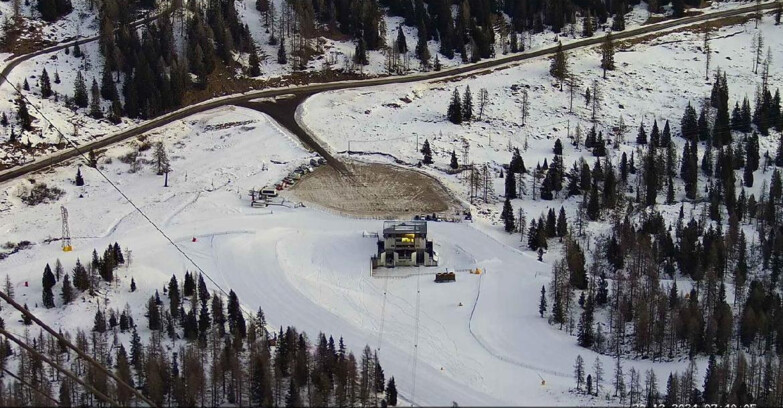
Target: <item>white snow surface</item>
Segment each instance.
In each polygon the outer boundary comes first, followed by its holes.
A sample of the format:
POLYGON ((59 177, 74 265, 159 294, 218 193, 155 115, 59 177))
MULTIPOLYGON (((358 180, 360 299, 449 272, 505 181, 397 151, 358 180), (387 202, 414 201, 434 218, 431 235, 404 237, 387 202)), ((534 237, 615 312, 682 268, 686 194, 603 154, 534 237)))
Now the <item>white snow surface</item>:
MULTIPOLYGON (((100 167, 172 240, 222 288, 235 290, 248 312, 262 307, 271 326, 292 325, 314 337, 320 331, 343 338, 351 350, 358 354, 365 344, 377 350, 387 376, 395 376, 402 398, 418 405, 505 405, 532 404, 562 405, 606 403, 602 398, 591 400, 568 392, 573 387, 572 366, 577 353, 591 366, 596 354, 577 346, 575 338, 548 325, 537 313, 539 288, 550 280, 550 266, 485 234, 482 229, 468 223, 429 223, 429 231, 442 262, 438 268, 399 268, 388 272, 396 278, 371 278, 369 259, 375 249, 375 240, 363 237, 363 231, 380 231, 382 221, 350 219, 308 208, 251 208, 246 194, 248 188, 268 185, 311 156, 289 133, 282 131, 261 114, 241 108, 221 108, 174 123, 149 135, 148 142, 165 141, 173 166, 168 189, 149 166, 133 175, 117 158, 129 151, 129 142, 109 149, 100 167), (486 271, 481 275, 459 273, 455 283, 437 284, 432 281, 436 270, 476 268, 486 271), (417 306, 419 302, 418 347, 415 347, 417 306)), ((147 333, 143 304, 156 288, 161 290, 172 274, 182 275, 195 268, 90 168, 81 167, 87 185, 78 188, 71 184, 78 162, 33 177, 66 190, 66 196, 58 202, 29 207, 15 199, 15 191, 28 179, 1 184, 3 205, 0 215, 1 234, 7 241, 31 240, 35 245, 0 262, 0 270, 14 281, 17 299, 50 324, 70 330, 91 327, 98 299, 78 299, 73 305, 47 310, 39 306, 43 266, 59 258, 68 271, 78 258, 87 263, 93 248, 101 249, 116 241, 133 252, 130 266, 119 269, 120 284, 105 290, 109 307, 122 309, 128 303, 143 335, 147 333), (59 242, 43 243, 46 238, 60 236, 59 204, 68 207, 75 251, 63 254, 59 242), (131 276, 139 286, 135 294, 128 291, 131 276)), ((658 363, 626 361, 626 371, 633 365, 639 370, 655 369, 660 379, 688 362, 658 363)), ((1 313, 11 331, 21 333, 24 329, 16 314, 5 307, 1 313)), ((611 372, 612 358, 600 355, 606 373, 611 372)))

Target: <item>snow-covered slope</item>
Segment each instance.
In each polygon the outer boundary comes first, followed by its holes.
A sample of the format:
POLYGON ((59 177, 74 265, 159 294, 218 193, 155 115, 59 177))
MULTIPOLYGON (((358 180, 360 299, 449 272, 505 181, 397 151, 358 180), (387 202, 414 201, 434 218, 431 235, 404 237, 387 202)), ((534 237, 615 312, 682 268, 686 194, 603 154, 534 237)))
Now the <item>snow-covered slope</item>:
MULTIPOLYGON (((442 262, 438 268, 394 269, 395 279, 371 278, 369 258, 375 249, 374 239, 363 237, 363 231, 379 231, 381 221, 349 219, 307 208, 250 208, 246 194, 247 188, 268 184, 311 155, 261 115, 242 109, 224 108, 173 124, 147 137, 151 143, 163 139, 173 160, 168 189, 149 167, 131 175, 117 158, 129 151, 128 143, 109 150, 100 167, 158 226, 222 288, 235 290, 249 312, 262 306, 271 325, 293 325, 312 334, 322 331, 344 338, 350 349, 359 350, 366 344, 377 349, 387 375, 395 375, 402 398, 420 405, 447 405, 454 401, 461 405, 573 404, 571 367, 577 353, 592 363, 595 354, 577 347, 571 336, 550 328, 537 314, 538 291, 549 279, 549 266, 492 238, 470 224, 430 223, 429 229, 442 262), (481 275, 459 273, 455 283, 437 284, 432 281, 436 270, 476 268, 486 271, 481 275)), ((36 245, 0 261, 0 267, 16 285, 16 297, 47 322, 65 329, 90 326, 97 299, 48 310, 35 306, 41 295, 40 276, 45 264, 60 259, 68 271, 78 258, 89 259, 92 248, 102 248, 116 241, 133 252, 130 266, 119 271, 120 283, 107 292, 108 306, 122 309, 127 302, 144 332, 143 304, 155 288, 161 289, 171 276, 195 268, 90 169, 82 166, 87 185, 80 189, 69 184, 76 171, 74 163, 34 178, 66 189, 66 196, 58 202, 29 207, 12 197, 22 180, 2 185, 6 208, 0 214, 3 238, 11 241, 30 240, 36 245), (44 243, 45 238, 60 236, 59 204, 69 208, 75 251, 62 253, 58 242, 44 243), (129 294, 128 283, 133 276, 140 290, 129 294)), ((685 362, 654 365, 660 379, 672 369, 684 369, 685 362)), ((11 331, 21 332, 23 327, 6 308, 1 313, 11 331)), ((641 370, 654 366, 647 362, 627 362, 641 370)), ((600 357, 608 371, 612 360, 600 357)))

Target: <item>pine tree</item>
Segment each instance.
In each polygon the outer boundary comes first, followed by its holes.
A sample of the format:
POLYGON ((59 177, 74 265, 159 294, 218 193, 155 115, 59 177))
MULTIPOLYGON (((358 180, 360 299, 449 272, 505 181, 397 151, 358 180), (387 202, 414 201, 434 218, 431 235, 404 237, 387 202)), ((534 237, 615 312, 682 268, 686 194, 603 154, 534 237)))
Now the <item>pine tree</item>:
POLYGON ((415 51, 416 55, 420 62, 422 67, 426 70, 429 66, 429 61, 431 57, 427 42, 428 35, 426 29, 425 23, 423 18, 419 20, 417 31, 417 43, 415 51))
POLYGON ((681 136, 687 140, 696 141, 698 137, 698 130, 697 115, 695 110, 689 102, 686 108, 683 116, 681 122, 681 136))
POLYGON ((400 55, 405 55, 408 51, 408 49, 406 37, 402 29, 402 25, 398 26, 396 42, 397 50, 400 55))
POLYGON ((103 113, 100 106, 100 90, 97 82, 94 78, 91 87, 91 92, 89 114, 92 118, 98 119, 103 117, 103 113))
POLYGON ((576 381, 576 387, 577 391, 581 390, 581 387, 584 382, 584 361, 580 354, 578 355, 574 366, 574 373, 576 381))
POLYGON ((155 149, 153 155, 156 168, 156 174, 161 175, 170 172, 170 163, 166 153, 165 147, 162 141, 155 142, 155 149))
POLYGON ((545 285, 542 285, 541 291, 541 295, 539 303, 539 313, 541 317, 544 317, 544 313, 546 312, 547 308, 546 292, 545 285))
POLYGON ((183 285, 183 296, 190 297, 194 295, 196 290, 196 284, 193 273, 186 272, 183 285))
POLYGON ((561 205, 560 211, 558 215, 556 226, 556 232, 557 236, 562 238, 566 236, 568 227, 567 225, 567 221, 564 208, 561 205))
POLYGON ((246 325, 244 317, 242 313, 238 298, 234 291, 232 289, 229 293, 229 297, 227 311, 229 326, 229 331, 233 334, 242 338, 246 337, 246 325))
POLYGON ((42 280, 42 285, 43 289, 42 298, 43 306, 47 308, 51 308, 55 307, 54 296, 52 291, 52 287, 56 284, 56 280, 54 275, 48 263, 47 263, 44 270, 42 280))
POLYGON ((592 221, 597 221, 600 216, 600 204, 598 196, 598 189, 594 183, 590 190, 588 203, 587 204, 587 209, 586 213, 588 217, 592 221))
POLYGON ((458 90, 459 89, 455 89, 453 93, 451 101, 448 108, 447 116, 448 120, 455 124, 460 124, 463 120, 463 113, 462 104, 458 90))
POLYGON ((285 46, 285 40, 283 37, 280 42, 280 45, 278 49, 277 59, 279 64, 283 65, 287 64, 287 56, 285 46))
POLYGON ((78 258, 76 264, 73 270, 73 284, 76 289, 83 291, 89 289, 90 285, 90 281, 89 276, 86 269, 81 263, 78 258))
POLYGON ((684 0, 672 0, 672 4, 673 16, 675 18, 680 18, 685 16, 685 4, 684 0))
POLYGON ((511 233, 514 231, 515 225, 515 220, 513 211, 514 211, 509 198, 507 197, 504 204, 503 209, 501 213, 501 218, 504 222, 504 227, 506 232, 511 233))
POLYGON ((367 46, 365 41, 363 37, 358 39, 355 49, 354 54, 354 59, 353 59, 356 64, 363 65, 368 65, 369 61, 367 57, 367 46))
POLYGON ((593 20, 591 12, 588 10, 587 14, 584 16, 583 21, 583 28, 582 33, 583 37, 592 37, 594 33, 593 20))
POLYGON ((639 130, 637 134, 636 142, 637 144, 646 145, 647 143, 647 137, 646 130, 645 132, 643 121, 640 125, 639 130))
POLYGON ((61 291, 61 297, 63 301, 63 304, 69 304, 74 298, 73 287, 72 289, 70 278, 68 274, 64 274, 61 291))
POLYGON ((611 33, 607 33, 603 42, 601 50, 601 67, 603 70, 603 78, 606 79, 606 70, 615 70, 614 53, 614 47, 612 39, 611 33))
POLYGON ((71 400, 72 393, 71 391, 70 380, 64 377, 60 385, 58 402, 59 400, 59 407, 72 407, 71 400))
POLYGON ((556 52, 552 60, 550 67, 550 74, 560 82, 560 90, 562 91, 563 87, 563 83, 568 76, 569 72, 567 57, 565 53, 562 48, 562 44, 563 43, 559 42, 557 47, 556 52))
POLYGON ((136 290, 136 285, 135 280, 132 276, 131 285, 130 283, 130 288, 131 292, 135 292, 136 290))
POLYGON ((388 380, 389 381, 386 387, 386 393, 385 391, 386 400, 389 406, 397 406, 397 392, 395 380, 393 376, 388 380))
POLYGON ((425 140, 420 152, 422 153, 423 157, 422 163, 426 165, 432 164, 433 162, 432 157, 432 153, 430 145, 427 138, 425 140))
POLYGON ((78 71, 74 86, 74 92, 73 101, 78 107, 85 108, 89 105, 89 98, 87 90, 86 84, 81 71, 78 71))
POLYGON ((176 276, 172 275, 168 285, 168 293, 170 302, 169 309, 172 313, 175 318, 175 320, 178 315, 177 310, 179 310, 180 305, 181 301, 180 297, 179 286, 177 281, 176 276))
POLYGON ((77 173, 75 179, 75 185, 78 186, 82 186, 84 185, 84 181, 81 173, 80 168, 77 168, 77 173))
POLYGON ((452 150, 450 162, 450 168, 454 170, 456 170, 460 167, 459 166, 456 155, 454 150, 452 150))
POLYGON ((98 333, 102 333, 106 332, 107 327, 104 313, 100 310, 95 312, 94 321, 94 325, 92 330, 98 333))
MULTIPOLYGON (((30 115, 25 101, 21 94, 19 94, 17 100, 17 107, 18 105, 17 115, 19 122, 20 126, 23 131, 32 131, 32 116, 30 115)), ((13 135, 13 129, 12 132, 13 135)))
POLYGON ((612 30, 617 31, 624 31, 626 26, 625 19, 625 12, 626 14, 625 3, 621 2, 620 6, 620 10, 616 13, 613 19, 612 30))
POLYGON ((462 119, 469 122, 472 118, 473 106, 472 101, 472 97, 469 86, 467 86, 465 92, 462 104, 462 119))
POLYGON ((248 62, 249 66, 249 76, 256 77, 261 75, 260 62, 258 55, 254 48, 250 53, 248 62))
POLYGON ((50 79, 48 73, 45 68, 44 68, 40 77, 41 94, 43 98, 49 98, 53 94, 51 86, 50 79))
POLYGON ((513 199, 517 198, 517 193, 516 178, 515 173, 509 170, 506 174, 505 183, 505 196, 509 199, 513 199))
POLYGON ((149 329, 153 331, 157 331, 162 329, 161 320, 161 316, 159 306, 156 301, 155 297, 151 296, 148 300, 147 305, 147 309, 148 325, 149 329))
POLYGON ((113 101, 119 97, 118 92, 112 74, 112 72, 108 64, 105 64, 102 73, 101 89, 100 89, 102 98, 108 101, 113 101))

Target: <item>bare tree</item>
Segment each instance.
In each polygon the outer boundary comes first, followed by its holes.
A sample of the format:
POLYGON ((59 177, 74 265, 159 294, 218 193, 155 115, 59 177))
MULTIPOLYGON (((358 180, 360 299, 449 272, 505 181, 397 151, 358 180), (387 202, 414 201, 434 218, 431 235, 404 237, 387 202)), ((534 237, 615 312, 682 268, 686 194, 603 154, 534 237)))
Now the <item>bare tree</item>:
POLYGON ((758 73, 758 68, 762 61, 762 55, 764 46, 764 42, 763 35, 759 31, 753 38, 753 42, 752 44, 755 54, 753 65, 753 70, 754 74, 758 73))
POLYGON ((705 22, 703 30, 703 35, 704 33, 703 39, 704 45, 703 45, 705 56, 705 79, 709 79, 710 66, 711 60, 710 35, 711 29, 708 22, 705 22))
POLYGON ((522 93, 522 106, 521 111, 522 115, 521 122, 522 126, 525 126, 527 118, 529 114, 529 98, 527 90, 523 90, 522 93))
POLYGON ((601 95, 597 79, 595 80, 593 82, 592 109, 591 110, 591 119, 593 123, 597 123, 600 106, 599 103, 600 103, 601 95))
MULTIPOLYGON (((479 94, 479 119, 480 121, 482 117, 486 106, 488 102, 489 96, 488 92, 486 88, 481 88, 479 94)), ((523 123, 524 125, 524 120, 523 123)))

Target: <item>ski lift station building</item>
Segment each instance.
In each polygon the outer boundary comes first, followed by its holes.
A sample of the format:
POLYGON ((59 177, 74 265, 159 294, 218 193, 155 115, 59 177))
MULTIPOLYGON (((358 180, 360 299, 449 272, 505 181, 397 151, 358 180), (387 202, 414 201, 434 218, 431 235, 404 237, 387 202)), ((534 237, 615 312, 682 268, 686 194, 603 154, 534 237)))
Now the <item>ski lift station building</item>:
POLYGON ((377 241, 377 249, 378 253, 371 258, 373 268, 382 267, 411 266, 437 266, 438 260, 433 248, 433 241, 427 239, 427 222, 423 220, 414 220, 410 221, 385 221, 383 227, 383 237, 377 241))

